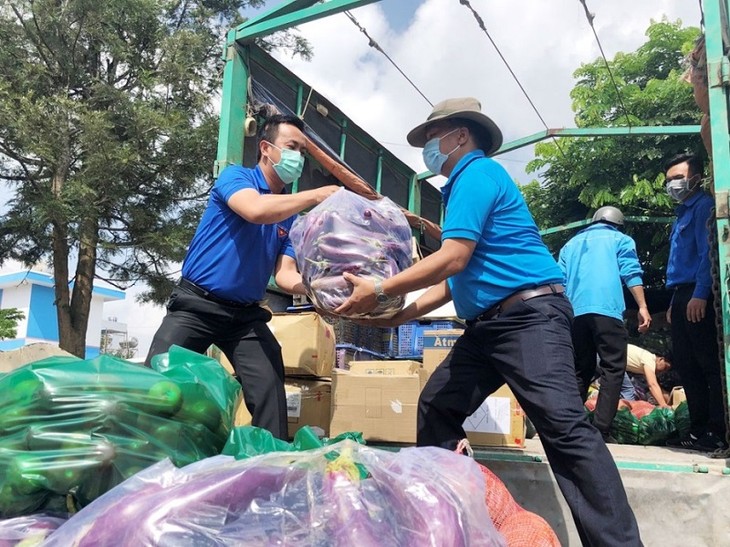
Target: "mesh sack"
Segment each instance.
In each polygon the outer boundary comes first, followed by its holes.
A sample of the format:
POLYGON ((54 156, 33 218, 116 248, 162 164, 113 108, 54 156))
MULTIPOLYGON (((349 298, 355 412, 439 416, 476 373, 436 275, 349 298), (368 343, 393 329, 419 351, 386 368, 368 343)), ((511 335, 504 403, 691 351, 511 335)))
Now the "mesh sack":
POLYGON ((503 536, 509 547, 560 547, 559 539, 551 527, 543 518, 536 514, 525 510, 516 502, 502 481, 485 466, 478 464, 485 480, 486 488, 485 499, 489 514, 496 529, 503 536))

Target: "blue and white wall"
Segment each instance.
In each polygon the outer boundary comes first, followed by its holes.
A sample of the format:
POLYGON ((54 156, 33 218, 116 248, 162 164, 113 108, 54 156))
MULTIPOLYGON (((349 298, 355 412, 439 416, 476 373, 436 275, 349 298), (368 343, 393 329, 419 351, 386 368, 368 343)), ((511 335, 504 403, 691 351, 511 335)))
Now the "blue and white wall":
MULTIPOLYGON (((15 339, 0 340, 0 350, 5 351, 14 349, 30 343, 45 342, 57 344, 59 340, 53 276, 46 272, 24 270, 0 275, 0 308, 17 308, 25 314, 25 319, 18 324, 17 335, 15 339)), ((125 292, 109 287, 94 284, 86 340, 86 358, 92 358, 100 353, 101 332, 104 318, 104 303, 114 301, 125 299, 125 292)))

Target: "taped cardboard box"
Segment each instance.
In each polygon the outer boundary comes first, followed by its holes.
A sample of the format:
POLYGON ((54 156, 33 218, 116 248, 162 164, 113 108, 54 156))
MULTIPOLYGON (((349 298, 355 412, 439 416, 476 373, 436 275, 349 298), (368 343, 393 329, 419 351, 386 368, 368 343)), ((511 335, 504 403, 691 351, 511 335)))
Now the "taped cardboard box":
MULTIPOLYGON (((305 425, 322 428, 324 435, 328 435, 331 409, 331 382, 327 381, 301 378, 285 378, 285 390, 287 398, 288 435, 291 439, 298 429, 305 425)), ((250 425, 252 417, 242 399, 234 417, 234 426, 240 426, 250 425)), ((217 354, 221 364, 230 374, 234 374, 233 368, 225 355, 214 349, 209 351, 209 355, 217 354)))
POLYGON ((335 363, 335 340, 333 328, 328 324, 316 313, 276 313, 268 324, 270 329, 281 345, 283 361, 286 375, 310 375, 318 377, 330 377, 335 363))
POLYGON ((293 438, 296 432, 303 426, 308 426, 321 429, 324 436, 329 436, 330 426, 332 383, 328 381, 305 379, 286 378, 285 387, 287 402, 288 432, 289 438, 293 438))
POLYGON ((519 404, 508 386, 504 385, 486 399, 475 413, 465 420, 463 427, 472 446, 506 447, 525 449, 526 428, 525 416, 519 404))
POLYGON ((446 357, 457 340, 465 330, 462 329, 447 329, 443 330, 427 330, 423 332, 423 367, 430 375, 446 357))
POLYGON ((412 361, 353 361, 349 371, 335 370, 333 374, 332 391, 332 418, 329 435, 333 436, 348 431, 359 431, 367 441, 414 443, 416 439, 416 421, 417 405, 421 387, 420 363, 412 361))

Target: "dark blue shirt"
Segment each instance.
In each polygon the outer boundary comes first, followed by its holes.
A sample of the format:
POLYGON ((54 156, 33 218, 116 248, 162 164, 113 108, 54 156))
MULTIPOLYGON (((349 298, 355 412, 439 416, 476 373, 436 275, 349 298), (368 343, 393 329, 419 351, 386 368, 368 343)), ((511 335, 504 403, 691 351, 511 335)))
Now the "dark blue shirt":
POLYGON ((670 238, 670 251, 667 269, 667 278, 666 287, 672 288, 682 284, 695 283, 695 288, 693 294, 694 298, 708 299, 711 293, 711 284, 709 234, 707 223, 714 205, 714 199, 704 192, 700 191, 677 206, 676 211, 677 219, 673 225, 670 238))
POLYGON ((208 205, 189 247, 181 272, 184 278, 206 289, 218 297, 243 303, 251 303, 262 299, 278 258, 282 254, 294 257, 294 250, 289 238, 289 232, 296 215, 276 224, 255 224, 247 221, 232 210, 227 203, 233 194, 243 189, 252 188, 263 194, 271 193, 262 172, 258 166, 252 169, 231 164, 223 170, 211 191, 208 205))
POLYGON ((557 264, 544 244, 519 188, 502 166, 479 151, 474 151, 460 159, 442 190, 442 194, 446 210, 441 240, 453 238, 475 241, 476 245, 472 257, 464 270, 448 279, 457 315, 464 319, 472 319, 517 291, 550 283, 561 283, 563 276, 557 264))

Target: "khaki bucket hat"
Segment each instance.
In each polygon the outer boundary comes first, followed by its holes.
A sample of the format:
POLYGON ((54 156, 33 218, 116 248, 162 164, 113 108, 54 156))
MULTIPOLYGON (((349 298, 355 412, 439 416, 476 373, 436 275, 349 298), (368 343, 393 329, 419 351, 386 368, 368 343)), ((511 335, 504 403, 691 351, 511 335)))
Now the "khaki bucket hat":
POLYGON ((422 148, 426 143, 426 129, 428 125, 438 121, 454 118, 471 120, 482 126, 487 132, 491 141, 491 147, 484 152, 488 155, 496 151, 502 145, 503 139, 501 131, 492 120, 481 112, 481 103, 476 99, 471 97, 447 99, 436 104, 425 122, 417 126, 408 133, 407 140, 410 145, 422 148))

